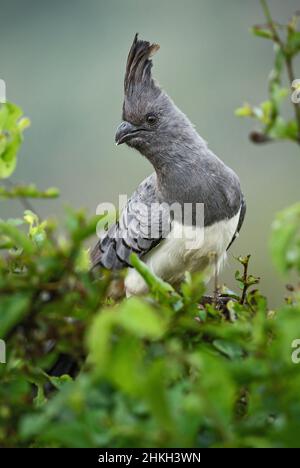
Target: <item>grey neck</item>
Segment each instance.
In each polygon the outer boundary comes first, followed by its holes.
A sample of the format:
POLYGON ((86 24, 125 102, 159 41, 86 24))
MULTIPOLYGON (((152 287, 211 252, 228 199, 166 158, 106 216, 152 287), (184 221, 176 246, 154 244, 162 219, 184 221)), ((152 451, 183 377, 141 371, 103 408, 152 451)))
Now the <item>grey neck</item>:
MULTIPOLYGON (((160 150, 156 153, 145 151, 144 154, 153 166, 157 176, 157 181, 159 192, 163 193, 163 198, 173 201, 179 198, 190 199, 189 195, 198 190, 202 180, 206 175, 209 164, 210 156, 206 144, 193 129, 193 134, 189 137, 180 135, 175 141, 172 146, 172 152, 170 152, 170 144, 166 143, 161 146, 160 150)), ((216 164, 216 159, 213 154, 212 159, 216 164)))

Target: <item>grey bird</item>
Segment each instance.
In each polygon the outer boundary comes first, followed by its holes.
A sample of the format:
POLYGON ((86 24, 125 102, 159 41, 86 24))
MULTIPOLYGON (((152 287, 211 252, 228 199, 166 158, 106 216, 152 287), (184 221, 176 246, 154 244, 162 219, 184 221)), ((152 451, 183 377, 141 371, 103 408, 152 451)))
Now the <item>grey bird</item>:
POLYGON ((125 143, 145 156, 153 166, 154 172, 140 184, 127 203, 119 219, 98 242, 91 252, 92 265, 114 270, 129 267, 125 281, 126 295, 141 294, 147 292, 147 286, 137 271, 131 268, 130 256, 133 251, 147 264, 154 274, 176 286, 183 278, 186 272, 203 271, 206 282, 220 269, 226 257, 226 252, 240 231, 245 216, 246 206, 237 175, 212 152, 184 113, 180 111, 167 94, 152 77, 152 55, 159 49, 159 45, 140 40, 136 34, 128 56, 124 82, 123 122, 118 127, 115 138, 118 145, 125 143), (174 205, 184 207, 188 206, 191 214, 187 223, 182 215, 174 216, 168 208, 174 205), (189 247, 186 228, 192 226, 199 235, 199 242, 189 247), (197 204, 204 204, 204 219, 202 224, 197 224, 197 204), (177 226, 181 227, 181 236, 173 235, 177 226))

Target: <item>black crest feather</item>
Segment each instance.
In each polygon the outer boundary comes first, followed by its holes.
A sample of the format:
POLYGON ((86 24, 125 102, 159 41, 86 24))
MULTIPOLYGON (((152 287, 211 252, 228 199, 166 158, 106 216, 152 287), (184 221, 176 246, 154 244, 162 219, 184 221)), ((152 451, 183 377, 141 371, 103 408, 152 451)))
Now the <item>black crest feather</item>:
POLYGON ((160 46, 154 43, 150 45, 150 42, 141 40, 138 39, 138 33, 136 33, 131 47, 128 55, 124 83, 124 90, 127 95, 131 93, 134 87, 139 84, 143 84, 144 85, 152 83, 151 70, 152 64, 152 60, 149 58, 152 56, 159 50, 160 46))

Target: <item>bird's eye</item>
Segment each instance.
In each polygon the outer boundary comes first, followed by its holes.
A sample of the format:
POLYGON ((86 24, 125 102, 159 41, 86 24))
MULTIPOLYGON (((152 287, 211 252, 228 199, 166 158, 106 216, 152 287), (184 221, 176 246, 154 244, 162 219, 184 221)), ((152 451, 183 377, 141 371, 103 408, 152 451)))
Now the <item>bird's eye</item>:
POLYGON ((146 116, 147 123, 151 124, 149 125, 154 125, 157 121, 157 116, 155 114, 151 113, 146 116))

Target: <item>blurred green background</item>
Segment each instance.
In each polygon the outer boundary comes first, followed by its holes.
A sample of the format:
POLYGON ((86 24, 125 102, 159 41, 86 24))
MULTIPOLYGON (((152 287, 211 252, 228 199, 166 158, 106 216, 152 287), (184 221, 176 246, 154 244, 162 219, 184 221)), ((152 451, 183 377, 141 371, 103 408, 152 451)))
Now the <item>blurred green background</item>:
MULTIPOLYGON (((93 214, 99 202, 117 202, 119 193, 131 193, 142 179, 151 172, 150 164, 137 153, 124 146, 115 147, 114 134, 121 115, 123 76, 127 53, 135 32, 139 32, 142 38, 160 43, 161 49, 154 61, 154 74, 176 103, 190 118, 215 152, 239 174, 248 205, 247 217, 239 240, 234 243, 222 279, 232 288, 234 284, 233 274, 237 266, 233 255, 252 253, 251 271, 262 277, 262 291, 270 297, 275 306, 283 296, 285 279, 279 277, 272 266, 268 249, 270 226, 276 212, 299 199, 300 152, 296 145, 285 143, 255 146, 247 138, 252 122, 234 117, 234 109, 247 100, 257 104, 266 98, 267 88, 266 78, 272 66, 272 43, 254 38, 248 31, 251 25, 265 22, 258 1, 222 0, 139 0, 84 0, 42 2, 35 0, 5 2, 1 0, 0 77, 7 82, 7 99, 20 105, 32 121, 32 127, 27 131, 13 182, 34 182, 41 188, 55 185, 61 189, 61 199, 33 203, 42 215, 62 216, 65 205, 85 207, 93 214)), ((299 7, 299 0, 269 0, 273 18, 284 21, 299 7)), ((5 218, 20 215, 23 209, 17 202, 1 202, 0 216, 5 218)), ((300 78, 300 68, 298 63, 297 76, 300 78)))

